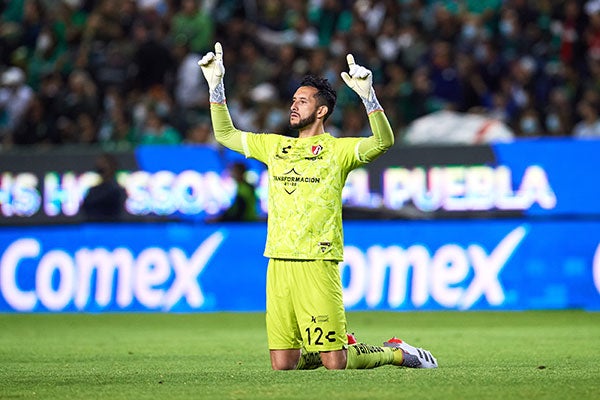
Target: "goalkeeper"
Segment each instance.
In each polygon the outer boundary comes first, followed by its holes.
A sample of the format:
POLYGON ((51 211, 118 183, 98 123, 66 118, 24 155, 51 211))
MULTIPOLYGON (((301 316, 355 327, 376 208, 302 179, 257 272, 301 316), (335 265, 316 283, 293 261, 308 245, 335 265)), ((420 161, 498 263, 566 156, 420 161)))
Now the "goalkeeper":
POLYGON ((276 134, 259 134, 240 131, 234 127, 227 107, 223 77, 225 72, 221 44, 216 42, 215 52, 209 52, 198 62, 209 85, 211 117, 216 140, 226 147, 267 164, 269 174, 268 207, 269 213, 266 244, 264 254, 268 258, 266 320, 268 341, 272 368, 276 370, 311 369, 322 365, 328 369, 349 369, 372 368, 387 364, 419 368, 436 368, 438 363, 428 351, 416 348, 396 338, 386 341, 383 347, 360 344, 348 345, 346 321, 338 263, 343 260, 342 204, 341 195, 348 172, 382 155, 394 142, 393 132, 372 88, 372 72, 356 64, 352 55, 347 56, 349 72, 342 72, 343 81, 358 94, 365 105, 373 135, 366 138, 336 138, 325 132, 324 123, 334 110, 337 95, 325 78, 306 76, 291 100, 289 126, 299 132, 298 139, 276 134))

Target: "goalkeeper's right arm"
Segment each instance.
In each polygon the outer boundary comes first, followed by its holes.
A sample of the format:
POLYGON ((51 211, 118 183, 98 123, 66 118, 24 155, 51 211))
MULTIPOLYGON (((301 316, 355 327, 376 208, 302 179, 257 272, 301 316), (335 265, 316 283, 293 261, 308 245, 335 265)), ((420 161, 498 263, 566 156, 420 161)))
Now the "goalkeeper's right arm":
POLYGON ((218 41, 215 45, 215 52, 208 52, 198 63, 209 86, 209 93, 212 125, 216 140, 222 145, 240 153, 244 153, 242 138, 244 133, 234 127, 227 107, 223 79, 225 71, 223 63, 223 53, 221 44, 218 41))
POLYGON ((211 117, 213 129, 217 142, 237 152, 244 154, 243 137, 246 133, 234 127, 226 104, 211 103, 210 107, 211 117))

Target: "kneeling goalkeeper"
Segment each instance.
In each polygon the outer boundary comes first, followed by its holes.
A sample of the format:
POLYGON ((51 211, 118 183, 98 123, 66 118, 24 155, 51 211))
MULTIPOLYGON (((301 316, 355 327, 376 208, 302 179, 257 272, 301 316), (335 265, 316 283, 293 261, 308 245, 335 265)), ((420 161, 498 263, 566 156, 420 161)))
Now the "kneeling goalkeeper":
POLYGON ((325 132, 324 123, 334 110, 336 93, 326 79, 313 76, 306 76, 291 100, 289 126, 299 133, 297 139, 275 134, 259 134, 240 131, 234 127, 227 107, 223 78, 225 72, 220 42, 215 44, 215 53, 209 52, 198 62, 209 85, 211 117, 216 140, 223 145, 248 157, 257 159, 267 165, 269 174, 267 239, 264 254, 268 259, 266 320, 271 363, 274 370, 311 369, 322 365, 328 369, 347 369, 372 368, 387 364, 410 367, 435 368, 438 363, 428 351, 411 346, 395 337, 386 342, 383 347, 360 344, 348 345, 346 321, 338 263, 343 261, 342 192, 348 173, 380 156, 394 143, 393 131, 372 89, 372 72, 355 63, 352 55, 347 56, 349 71, 341 73, 344 82, 359 95, 365 105, 373 135, 365 138, 336 138, 325 132))

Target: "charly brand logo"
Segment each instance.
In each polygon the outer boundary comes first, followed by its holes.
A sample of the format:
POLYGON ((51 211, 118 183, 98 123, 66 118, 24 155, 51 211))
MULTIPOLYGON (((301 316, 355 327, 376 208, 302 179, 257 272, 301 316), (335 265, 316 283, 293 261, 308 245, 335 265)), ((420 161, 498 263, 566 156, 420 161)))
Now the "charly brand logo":
POLYGON ((289 155, 289 152, 292 148, 292 146, 290 145, 279 148, 281 150, 275 154, 275 158, 282 160, 287 159, 289 155))
POLYGON ((149 247, 136 254, 122 246, 111 251, 105 248, 80 248, 71 254, 61 249, 44 250, 41 242, 33 238, 24 238, 15 241, 8 246, 0 259, 0 292, 7 304, 17 311, 33 311, 44 308, 53 311, 62 311, 66 309, 85 310, 96 305, 102 308, 114 303, 117 308, 126 310, 137 302, 147 309, 168 311, 183 300, 192 309, 199 309, 204 303, 204 297, 199 276, 224 240, 224 235, 219 231, 206 238, 189 257, 178 247, 167 249, 149 247), (22 277, 29 274, 34 276, 34 287, 22 287, 22 277))

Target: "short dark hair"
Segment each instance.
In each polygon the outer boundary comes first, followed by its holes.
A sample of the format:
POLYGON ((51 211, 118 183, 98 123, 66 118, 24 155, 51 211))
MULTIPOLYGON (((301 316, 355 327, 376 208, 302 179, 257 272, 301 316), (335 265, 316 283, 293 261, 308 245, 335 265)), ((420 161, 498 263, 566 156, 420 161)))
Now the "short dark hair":
POLYGON ((299 86, 313 87, 317 89, 317 93, 314 95, 317 99, 319 106, 323 105, 327 106, 328 110, 327 114, 325 115, 324 120, 327 120, 329 116, 333 113, 337 98, 337 94, 331 85, 326 78, 322 78, 314 75, 308 75, 303 78, 299 86))

